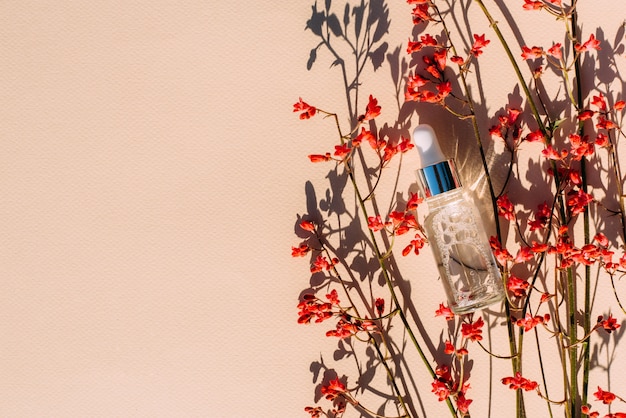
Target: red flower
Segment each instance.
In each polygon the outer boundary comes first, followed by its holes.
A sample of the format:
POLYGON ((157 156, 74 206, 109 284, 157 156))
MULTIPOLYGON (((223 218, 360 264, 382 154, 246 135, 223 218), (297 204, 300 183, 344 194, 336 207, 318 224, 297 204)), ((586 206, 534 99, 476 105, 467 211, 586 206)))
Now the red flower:
POLYGON ((576 43, 574 47, 575 48, 577 52, 582 53, 580 52, 590 51, 594 49, 596 50, 600 50, 600 41, 597 40, 593 34, 591 34, 589 38, 586 42, 581 45, 580 43, 576 43))
POLYGON ((536 142, 543 141, 545 138, 543 134, 540 130, 538 130, 528 134, 524 139, 525 141, 530 142, 536 142))
POLYGON ((599 232, 594 236, 593 240, 597 242, 598 242, 598 244, 604 247, 607 247, 609 243, 608 239, 603 233, 599 232))
POLYGON ((529 283, 525 280, 521 279, 516 276, 511 274, 508 279, 507 284, 508 289, 514 296, 518 297, 522 297, 526 295, 526 289, 529 287, 529 283))
POLYGON ((426 242, 424 238, 418 233, 416 234, 415 235, 415 239, 411 240, 410 244, 405 247, 402 252, 402 256, 407 256, 411 251, 413 249, 416 255, 419 255, 419 250, 423 248, 426 242))
POLYGON ((330 153, 326 153, 325 155, 318 154, 314 154, 308 155, 308 157, 310 160, 310 161, 315 163, 318 162, 323 162, 331 160, 331 156, 330 153))
POLYGON ((603 316, 599 316, 598 319, 598 323, 601 323, 602 327, 609 333, 618 329, 621 325, 617 323, 616 319, 611 315, 610 314, 606 320, 605 321, 603 316))
POLYGON ((522 46, 522 53, 521 55, 524 60, 526 60, 540 58, 543 56, 543 49, 540 47, 534 46, 530 48, 526 46, 522 46))
POLYGON ((422 199, 415 193, 411 193, 411 195, 407 204, 406 211, 412 210, 416 210, 419 204, 422 203, 423 199, 422 199))
POLYGON ((562 57, 562 47, 561 43, 557 43, 548 49, 547 53, 553 57, 560 60, 562 57))
POLYGON ((611 392, 607 391, 603 391, 598 385, 598 391, 594 393, 594 397, 595 396, 597 400, 601 401, 605 404, 610 404, 616 399, 616 395, 615 395, 611 392))
POLYGON ((606 147, 609 145, 609 141, 608 136, 602 133, 598 133, 595 140, 595 144, 600 147, 606 147))
POLYGON ((515 218, 514 207, 509 198, 507 194, 502 194, 497 200, 498 214, 508 220, 512 222, 515 218))
POLYGON ((320 417, 322 413, 323 412, 321 407, 314 407, 308 406, 304 408, 305 410, 305 412, 309 413, 311 416, 311 418, 320 418, 320 417))
POLYGON ((319 255, 318 255, 312 266, 310 270, 312 272, 310 273, 315 273, 320 272, 325 270, 327 271, 331 269, 334 264, 334 259, 332 263, 328 261, 326 257, 319 255))
POLYGON ((591 412, 590 407, 587 405, 585 405, 581 407, 581 412, 586 415, 587 415, 592 418, 596 418, 599 417, 599 412, 591 412))
POLYGON ((438 379, 433 382, 432 383, 432 389, 431 391, 437 395, 438 399, 440 402, 446 400, 450 395, 450 389, 449 389, 447 384, 438 379))
POLYGON ((372 216, 368 217, 368 228, 375 232, 378 231, 382 230, 387 224, 388 223, 383 223, 379 214, 375 217, 372 216))
POLYGON ((313 232, 315 231, 315 226, 313 222, 305 220, 302 220, 299 225, 300 227, 301 228, 306 231, 313 232))
POLYGON ((342 158, 349 154, 350 154, 351 150, 347 143, 345 143, 341 145, 335 145, 335 150, 334 155, 340 158, 342 158))
POLYGON ((448 340, 443 344, 445 344, 444 353, 447 354, 451 354, 455 352, 455 348, 453 344, 448 340))
POLYGON ((329 294, 326 294, 326 297, 332 305, 339 305, 340 301, 339 301, 337 292, 334 288, 329 294))
POLYGON ((448 321, 453 320, 455 315, 454 314, 449 307, 447 307, 442 303, 439 304, 439 310, 438 308, 435 312, 435 317, 440 316, 444 316, 444 318, 448 321))
POLYGON ((299 101, 299 102, 294 104, 293 107, 294 106, 293 112, 303 112, 299 115, 300 119, 308 119, 316 114, 317 109, 315 107, 311 106, 302 100, 300 96, 299 101))
POLYGON ((471 49, 470 53, 474 56, 477 57, 483 53, 482 48, 486 46, 490 43, 490 40, 486 40, 485 38, 485 34, 479 35, 474 34, 473 36, 474 38, 474 42, 471 49))
POLYGON ((533 317, 530 313, 527 313, 525 318, 516 320, 516 325, 523 327, 525 331, 531 330, 535 327, 540 324, 544 324, 550 319, 550 315, 546 314, 543 316, 537 315, 533 317))
POLYGON ((469 405, 472 403, 472 399, 466 399, 464 395, 465 394, 461 394, 457 397, 456 401, 457 407, 460 412, 464 414, 467 414, 469 409, 469 405))
POLYGON ((428 10, 429 6, 428 2, 421 2, 417 3, 413 2, 412 4, 416 4, 415 8, 412 11, 412 19, 414 24, 417 24, 431 20, 431 17, 428 10))
POLYGON ((600 92, 598 96, 593 96, 593 98, 591 102, 591 104, 599 108, 600 111, 606 111, 606 102, 602 93, 601 94, 600 92))
POLYGON ((501 380, 502 384, 509 385, 509 388, 515 390, 522 389, 526 391, 536 390, 538 386, 538 383, 530 380, 523 377, 520 372, 516 372, 515 376, 511 377, 506 377, 501 380))
POLYGON ((616 111, 620 111, 624 109, 626 107, 626 103, 624 100, 620 100, 615 103, 614 108, 616 111))
POLYGON ((375 137, 369 129, 368 131, 365 127, 361 127, 361 131, 357 137, 352 140, 352 145, 356 147, 361 145, 362 141, 364 140, 368 142, 372 147, 373 148, 377 148, 377 141, 375 137))
POLYGON ((292 247, 292 257, 303 257, 310 251, 310 247, 306 244, 302 244, 298 247, 292 247))
POLYGON ((526 10, 538 10, 542 8, 543 8, 543 4, 541 1, 525 0, 525 4, 522 7, 526 10))
POLYGON ((359 121, 366 121, 371 120, 375 118, 380 115, 382 107, 378 106, 378 101, 370 94, 368 104, 366 108, 366 114, 359 117, 359 121))
POLYGON ((344 394, 346 391, 345 385, 337 378, 330 381, 327 386, 322 386, 321 391, 322 394, 325 395, 326 399, 331 400, 335 399, 342 394, 344 394))
POLYGON ((584 110, 580 112, 577 117, 579 121, 581 121, 590 120, 596 112, 589 110, 584 110))
POLYGON ((482 340, 482 328, 484 324, 482 317, 478 317, 480 318, 474 322, 470 323, 466 323, 462 324, 461 332, 463 337, 468 339, 471 341, 478 341, 482 340))
POLYGON ((580 189, 576 191, 569 191, 568 196, 567 204, 571 211, 575 215, 584 212, 585 208, 589 203, 593 201, 593 197, 589 194, 580 189))

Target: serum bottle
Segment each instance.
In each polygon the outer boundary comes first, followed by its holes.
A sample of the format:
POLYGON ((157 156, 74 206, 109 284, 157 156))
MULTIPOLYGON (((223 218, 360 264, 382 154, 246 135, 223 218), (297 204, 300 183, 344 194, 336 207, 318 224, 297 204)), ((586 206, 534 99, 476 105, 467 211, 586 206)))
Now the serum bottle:
POLYGON ((422 168, 417 170, 418 184, 430 210, 424 221, 424 227, 438 267, 450 308, 455 314, 465 314, 498 302, 504 298, 504 289, 500 273, 488 241, 487 235, 477 209, 465 195, 453 161, 444 157, 432 128, 427 125, 420 125, 414 130, 413 138, 420 155, 422 168))

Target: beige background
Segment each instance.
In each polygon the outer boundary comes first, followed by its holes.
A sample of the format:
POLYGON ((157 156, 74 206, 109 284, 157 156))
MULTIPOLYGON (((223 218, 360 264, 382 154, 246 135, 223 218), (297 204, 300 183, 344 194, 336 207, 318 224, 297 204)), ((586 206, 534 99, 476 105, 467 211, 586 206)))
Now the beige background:
MULTIPOLYGON (((328 169, 307 163, 306 155, 333 147, 332 126, 320 120, 301 122, 291 111, 299 96, 330 110, 345 111, 340 77, 328 56, 321 56, 310 72, 306 67, 309 51, 317 41, 305 27, 313 1, 277 2, 170 0, 96 1, 0 1, 0 417, 126 416, 304 417, 303 406, 313 404, 314 382, 309 366, 322 355, 331 358, 336 343, 322 337, 326 327, 297 326, 295 305, 309 278, 305 261, 290 258, 290 247, 299 242, 293 231, 298 216, 306 212, 305 183, 310 180, 322 191, 328 169)), ((431 315, 443 295, 432 269, 430 258, 420 257, 402 263, 419 292, 412 294, 428 329, 436 335, 442 324, 431 315)), ((475 360, 486 367, 475 375, 494 379, 494 404, 488 403, 486 391, 475 391, 475 416, 512 417, 511 394, 497 382, 510 369, 507 362, 490 378, 486 357, 475 360)), ((625 15, 623 2, 604 0, 581 4, 586 30, 603 25, 606 38, 612 40, 625 15)), ((493 54, 483 69, 494 111, 503 104, 513 82, 501 64, 499 47, 494 41, 484 55, 493 54)), ((363 91, 377 96, 392 122, 395 97, 388 67, 365 74, 363 91)), ((410 6, 403 2, 389 2, 391 26, 386 39, 391 48, 404 45, 411 33, 410 6)), ((517 5, 511 9, 527 25, 535 25, 527 44, 542 42, 553 36, 538 29, 553 22, 521 14, 517 5)), ((445 416, 445 410, 430 393, 430 381, 417 375, 429 417, 445 416)), ((400 175, 401 192, 412 186, 415 156, 408 156, 400 175)), ((610 377, 613 389, 625 388, 620 366, 610 377)), ((623 51, 615 58, 623 74, 626 69, 623 51)), ((597 383, 606 386, 608 377, 599 369, 597 383)), ((495 39, 480 17, 476 20, 490 39, 495 39)))

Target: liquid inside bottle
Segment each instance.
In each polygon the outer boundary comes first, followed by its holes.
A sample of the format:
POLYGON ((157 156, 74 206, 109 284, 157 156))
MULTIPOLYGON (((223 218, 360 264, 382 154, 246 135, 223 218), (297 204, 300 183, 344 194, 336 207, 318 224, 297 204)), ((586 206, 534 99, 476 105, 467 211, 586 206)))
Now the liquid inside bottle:
POLYGON ((504 291, 501 276, 491 249, 480 218, 473 205, 466 200, 460 188, 427 199, 430 212, 425 220, 424 225, 441 277, 451 310, 457 314, 469 313, 503 299, 504 291))

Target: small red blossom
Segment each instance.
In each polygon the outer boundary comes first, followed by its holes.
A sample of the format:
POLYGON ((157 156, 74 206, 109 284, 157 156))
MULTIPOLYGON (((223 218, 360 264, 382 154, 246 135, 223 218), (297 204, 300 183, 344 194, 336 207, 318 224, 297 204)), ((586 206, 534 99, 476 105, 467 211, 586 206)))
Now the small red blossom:
POLYGON ((433 382, 432 383, 432 388, 431 392, 435 393, 435 394, 440 402, 446 400, 450 395, 450 390, 447 384, 440 380, 438 379, 433 382))
POLYGON ((585 405, 581 407, 581 412, 586 415, 592 418, 596 418, 599 417, 599 413, 597 411, 593 412, 591 410, 589 405, 585 405))
POLYGON ((541 58, 543 55, 543 49, 540 47, 534 46, 530 48, 526 46, 522 46, 522 53, 521 55, 524 60, 534 59, 541 58))
POLYGON ((619 100, 614 104, 614 108, 616 111, 620 111, 624 109, 626 106, 626 102, 623 100, 619 100))
POLYGON ((343 158, 349 154, 350 154, 351 150, 347 143, 343 143, 345 144, 335 146, 335 150, 334 155, 340 158, 343 158))
POLYGON ((406 209, 407 211, 416 210, 419 204, 422 203, 423 199, 419 197, 420 196, 416 193, 411 193, 410 197, 407 203, 406 209))
POLYGON ((516 372, 515 376, 510 377, 506 377, 501 380, 502 384, 510 386, 508 388, 515 390, 522 389, 525 391, 529 391, 536 390, 538 386, 538 383, 523 377, 520 372, 516 372))
POLYGON ((525 331, 531 330, 540 324, 545 324, 550 318, 550 314, 545 314, 544 316, 536 315, 534 317, 529 313, 527 313, 525 318, 520 318, 515 322, 517 326, 523 327, 525 331))
POLYGON ((519 249, 514 260, 514 263, 518 264, 532 259, 535 257, 534 256, 532 248, 527 246, 524 246, 519 249))
POLYGON ((582 137, 576 134, 572 134, 568 137, 571 144, 571 151, 572 159, 576 161, 580 161, 583 157, 587 157, 592 156, 595 150, 594 144, 590 141, 588 136, 586 135, 582 137))
POLYGON ((548 49, 547 53, 551 56, 555 58, 560 60, 562 57, 562 47, 561 43, 557 43, 548 49))
POLYGON ((371 120, 375 118, 380 115, 381 111, 381 107, 378 105, 378 101, 370 94, 365 114, 360 116, 358 120, 362 122, 371 120))
POLYGON ((599 108, 600 111, 606 111, 607 108, 605 99, 603 94, 601 93, 600 92, 598 96, 593 96, 591 103, 593 105, 599 108))
POLYGON ((571 211, 575 215, 584 212, 587 205, 593 201, 592 195, 587 193, 580 189, 576 191, 571 190, 568 194, 567 205, 571 211))
POLYGON ((507 249, 503 248, 498 240, 496 236, 491 236, 489 240, 490 245, 496 258, 501 265, 505 265, 509 261, 513 260, 512 256, 507 249))
POLYGON ((456 401, 457 407, 460 412, 464 414, 467 414, 469 410, 469 405, 473 402, 471 399, 467 399, 464 394, 460 394, 457 398, 456 401))
POLYGON ((321 255, 318 255, 312 266, 310 270, 312 272, 310 273, 315 273, 320 272, 325 270, 327 271, 331 269, 334 264, 336 264, 336 259, 333 259, 330 263, 327 258, 321 255))
POLYGON ((450 58, 450 61, 457 65, 461 66, 465 64, 465 59, 457 55, 455 55, 450 58))
POLYGON ((574 46, 575 50, 580 53, 587 51, 596 50, 600 50, 600 41, 595 38, 594 34, 590 34, 590 36, 588 40, 581 45, 580 43, 576 43, 574 46))
POLYGON ((603 329, 605 329, 609 334, 613 331, 617 330, 621 325, 617 323, 617 320, 611 315, 610 314, 606 320, 603 316, 598 316, 598 323, 600 323, 603 329))
POLYGON ((325 155, 318 154, 314 154, 308 155, 308 157, 310 160, 310 161, 315 163, 318 162, 324 162, 329 161, 331 160, 331 156, 330 153, 326 153, 325 155))
POLYGON ((600 147, 608 147, 610 143, 607 135, 602 133, 598 133, 595 140, 595 144, 600 147))
POLYGON ((542 151, 542 155, 547 158, 551 160, 554 160, 559 161, 564 159, 568 155, 568 151, 565 149, 561 150, 560 152, 556 149, 550 144, 548 144, 542 151))
POLYGON ((541 1, 525 0, 525 4, 522 6, 526 10, 538 10, 544 7, 543 3, 541 1))
POLYGON ((514 207, 507 194, 502 194, 497 200, 498 214, 508 220, 511 221, 515 220, 514 207))
POLYGON ((336 337, 342 339, 348 338, 350 337, 359 331, 359 327, 357 325, 350 322, 342 318, 337 323, 335 329, 327 331, 326 334, 327 337, 336 337))
POLYGON ((294 109, 293 108, 293 112, 302 112, 299 116, 300 119, 308 119, 315 115, 317 111, 315 107, 310 105, 303 101, 301 97, 300 97, 298 102, 293 105, 294 109))
POLYGON ((608 130, 618 128, 618 125, 614 123, 614 122, 610 120, 605 118, 604 116, 600 116, 597 123, 596 124, 596 128, 599 129, 603 129, 608 130))
POLYGON ((298 310, 298 318, 297 322, 300 324, 309 324, 315 317, 315 323, 320 323, 334 316, 332 309, 332 304, 321 301, 312 294, 307 294, 303 296, 303 301, 297 305, 298 310))
POLYGON ((375 232, 379 231, 383 229, 388 225, 387 223, 383 223, 380 215, 376 215, 378 216, 372 216, 368 217, 368 228, 375 232))
POLYGON ((432 19, 429 13, 429 6, 428 2, 423 2, 419 3, 411 3, 416 5, 412 12, 412 19, 414 24, 417 25, 417 24, 429 21, 432 19))
POLYGON ((447 321, 454 320, 455 315, 454 314, 450 308, 446 306, 442 303, 439 304, 439 310, 438 308, 435 312, 435 317, 439 316, 443 316, 447 321))
POLYGON ((299 247, 292 247, 292 257, 304 257, 310 251, 310 247, 306 244, 302 243, 299 247))
POLYGON ((608 239, 605 234, 601 233, 603 232, 599 232, 594 236, 593 240, 597 242, 598 242, 598 244, 604 247, 607 247, 609 243, 608 239))
POLYGON ((377 142, 376 138, 372 132, 364 127, 362 127, 360 132, 359 135, 352 140, 352 145, 356 147, 361 145, 361 144, 364 140, 368 142, 372 147, 376 149, 377 147, 377 142))
POLYGON ((445 344, 444 353, 447 354, 451 354, 455 352, 456 350, 453 344, 448 340, 446 340, 444 344, 445 344))
POLYGON ((426 240, 418 233, 415 234, 415 239, 411 240, 409 245, 407 245, 403 250, 401 255, 406 256, 413 250, 416 255, 419 255, 419 251, 423 248, 426 242, 426 240))
POLYGON ((301 228, 306 231, 313 232, 315 231, 315 225, 313 222, 306 220, 302 220, 299 225, 300 227, 301 228))
POLYGON ((602 390, 599 385, 598 387, 598 391, 594 393, 594 395, 598 401, 602 401, 604 405, 605 404, 610 404, 616 399, 616 395, 611 392, 602 390))
POLYGON ((334 289, 328 294, 326 294, 326 297, 331 304, 334 305, 339 305, 340 302, 338 298, 338 294, 336 290, 334 289))
POLYGON ((591 110, 583 110, 578 114, 577 119, 580 121, 590 120, 594 116, 595 112, 591 110))
POLYGON ((323 411, 321 407, 314 407, 308 406, 304 408, 305 412, 309 413, 311 416, 311 418, 320 418, 323 411))
POLYGON ((528 282, 516 276, 511 274, 508 279, 507 284, 507 289, 516 297, 522 297, 526 295, 526 290, 529 286, 528 282))
POLYGON ((473 36, 474 40, 470 53, 475 57, 477 57, 483 53, 482 49, 490 43, 490 40, 486 40, 485 38, 485 34, 479 35, 474 34, 473 36))
POLYGON ((335 399, 342 394, 346 393, 346 389, 344 384, 337 378, 330 381, 328 385, 322 386, 321 391, 322 394, 325 395, 326 399, 331 400, 335 399))
POLYGON ((480 317, 475 321, 470 323, 466 323, 462 324, 461 332, 463 337, 472 341, 478 341, 482 340, 482 328, 484 324, 482 317, 480 317))
POLYGON ((524 138, 525 141, 530 142, 535 142, 544 141, 545 137, 541 130, 537 130, 530 133, 524 138))

